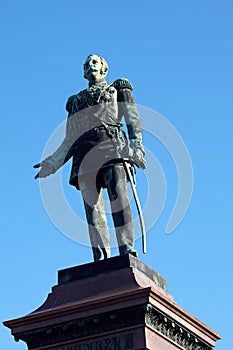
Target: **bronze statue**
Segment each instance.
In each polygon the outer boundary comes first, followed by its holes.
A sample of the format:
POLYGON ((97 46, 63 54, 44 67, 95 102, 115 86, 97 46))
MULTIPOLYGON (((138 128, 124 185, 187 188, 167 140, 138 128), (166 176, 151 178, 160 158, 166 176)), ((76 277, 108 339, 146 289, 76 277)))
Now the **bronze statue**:
POLYGON ((110 199, 111 209, 120 255, 132 254, 137 257, 137 252, 134 248, 134 232, 132 214, 127 192, 127 177, 124 166, 124 158, 141 168, 145 170, 144 150, 142 144, 142 129, 140 119, 132 93, 132 86, 127 79, 118 79, 111 83, 106 83, 106 77, 108 70, 108 65, 104 58, 91 53, 87 58, 84 64, 84 76, 89 82, 88 88, 69 98, 66 105, 68 113, 66 128, 66 135, 60 147, 50 156, 34 167, 41 168, 35 178, 43 178, 53 173, 71 158, 73 163, 70 178, 70 184, 75 186, 82 193, 88 225, 91 244, 95 261, 110 258, 110 242, 103 197, 103 189, 106 188, 110 199), (122 128, 121 120, 124 116, 127 127, 128 139, 122 128))

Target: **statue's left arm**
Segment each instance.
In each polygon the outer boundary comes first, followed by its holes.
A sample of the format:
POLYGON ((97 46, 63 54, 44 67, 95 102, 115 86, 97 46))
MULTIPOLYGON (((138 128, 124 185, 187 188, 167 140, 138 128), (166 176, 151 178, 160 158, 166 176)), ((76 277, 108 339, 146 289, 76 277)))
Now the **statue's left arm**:
POLYGON ((121 112, 124 116, 127 127, 128 135, 130 142, 129 155, 133 162, 142 169, 146 169, 146 163, 144 159, 145 151, 142 143, 143 137, 141 121, 136 104, 135 103, 134 98, 132 92, 133 89, 131 83, 126 79, 121 78, 115 81, 113 86, 117 89, 119 106, 121 112))

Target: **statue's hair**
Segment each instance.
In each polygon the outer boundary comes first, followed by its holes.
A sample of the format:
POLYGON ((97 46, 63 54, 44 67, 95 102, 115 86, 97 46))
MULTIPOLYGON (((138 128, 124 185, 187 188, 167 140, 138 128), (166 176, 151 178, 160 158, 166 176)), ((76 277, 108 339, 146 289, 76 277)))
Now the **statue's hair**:
POLYGON ((103 76, 107 76, 106 75, 108 71, 108 64, 104 58, 96 54, 90 54, 86 59, 84 65, 83 64, 84 70, 84 78, 88 78, 85 75, 85 73, 86 63, 91 56, 95 56, 99 57, 102 66, 100 72, 103 76))

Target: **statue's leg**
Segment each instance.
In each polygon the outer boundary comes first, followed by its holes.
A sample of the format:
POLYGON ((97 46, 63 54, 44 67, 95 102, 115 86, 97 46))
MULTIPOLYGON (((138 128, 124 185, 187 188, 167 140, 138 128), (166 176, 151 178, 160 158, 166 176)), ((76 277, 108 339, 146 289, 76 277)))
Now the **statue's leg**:
POLYGON ((129 253, 137 257, 137 253, 134 247, 134 231, 132 213, 128 196, 127 185, 127 179, 125 171, 123 165, 117 163, 116 165, 109 167, 106 173, 105 182, 107 187, 108 193, 110 200, 113 220, 116 232, 120 255, 125 255, 129 253))
POLYGON ((80 182, 80 189, 82 193, 88 226, 89 233, 90 237, 90 241, 92 246, 93 256, 95 261, 106 259, 110 257, 110 241, 105 211, 103 193, 103 188, 96 189, 95 185, 93 189, 93 184, 95 184, 95 180, 85 176, 85 181, 80 182))

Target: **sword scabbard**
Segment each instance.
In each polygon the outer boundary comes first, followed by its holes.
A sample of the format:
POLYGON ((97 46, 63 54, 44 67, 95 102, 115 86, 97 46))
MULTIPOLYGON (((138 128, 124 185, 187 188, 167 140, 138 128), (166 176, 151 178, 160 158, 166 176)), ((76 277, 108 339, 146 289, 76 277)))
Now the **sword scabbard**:
POLYGON ((129 181, 130 183, 134 198, 137 209, 139 216, 140 223, 142 235, 142 245, 143 253, 146 254, 147 250, 146 238, 146 234, 145 223, 144 222, 142 210, 139 198, 136 190, 136 186, 131 172, 130 166, 131 166, 129 162, 127 160, 123 160, 124 167, 129 181))

